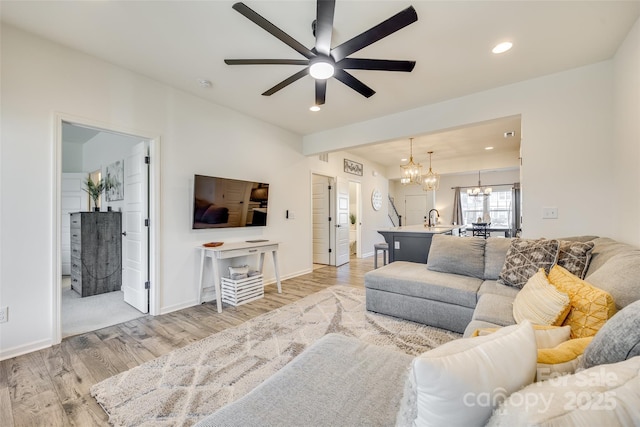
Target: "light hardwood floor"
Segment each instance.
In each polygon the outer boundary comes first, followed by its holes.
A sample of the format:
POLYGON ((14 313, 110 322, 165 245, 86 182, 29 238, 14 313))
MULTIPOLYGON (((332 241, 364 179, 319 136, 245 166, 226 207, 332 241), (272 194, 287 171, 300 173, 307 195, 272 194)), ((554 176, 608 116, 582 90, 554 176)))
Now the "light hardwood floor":
POLYGON ((106 414, 91 396, 89 390, 93 384, 212 334, 237 325, 250 319, 333 285, 363 286, 365 273, 373 268, 373 257, 361 259, 352 258, 349 264, 337 268, 326 266, 305 275, 283 281, 281 294, 277 293, 275 285, 266 286, 264 298, 238 307, 223 306, 223 313, 217 313, 214 302, 159 316, 145 316, 135 320, 81 335, 65 338, 60 345, 0 362, 0 426, 109 426, 106 414))

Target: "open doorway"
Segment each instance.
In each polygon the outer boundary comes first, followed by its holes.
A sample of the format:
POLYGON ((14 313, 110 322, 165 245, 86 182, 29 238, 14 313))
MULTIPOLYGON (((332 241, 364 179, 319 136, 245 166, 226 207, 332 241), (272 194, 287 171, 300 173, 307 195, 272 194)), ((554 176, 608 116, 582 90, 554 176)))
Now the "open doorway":
POLYGON ((69 121, 61 120, 59 136, 60 154, 59 182, 60 276, 56 306, 59 329, 57 336, 61 338, 87 332, 138 318, 149 312, 149 186, 148 156, 150 139, 69 121), (96 184, 101 183, 105 186, 96 203, 90 203, 85 190, 89 178, 96 184))
POLYGON ((312 251, 314 268, 323 265, 339 266, 349 262, 349 223, 349 184, 347 180, 339 177, 335 178, 316 174, 312 174, 312 251))
POLYGON ((362 216, 361 205, 361 182, 349 181, 349 237, 350 257, 362 258, 361 241, 361 228, 362 224, 361 220, 362 216))

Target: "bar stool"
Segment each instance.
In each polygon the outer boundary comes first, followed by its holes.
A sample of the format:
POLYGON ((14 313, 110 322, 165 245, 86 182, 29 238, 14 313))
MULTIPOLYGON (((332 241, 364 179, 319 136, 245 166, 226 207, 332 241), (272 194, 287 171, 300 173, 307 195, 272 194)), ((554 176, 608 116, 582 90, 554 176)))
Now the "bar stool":
POLYGON ((388 255, 388 251, 389 247, 387 243, 377 243, 375 244, 374 245, 374 252, 375 256, 374 261, 374 268, 377 269, 378 267, 378 251, 382 251, 383 259, 383 265, 387 265, 388 255))

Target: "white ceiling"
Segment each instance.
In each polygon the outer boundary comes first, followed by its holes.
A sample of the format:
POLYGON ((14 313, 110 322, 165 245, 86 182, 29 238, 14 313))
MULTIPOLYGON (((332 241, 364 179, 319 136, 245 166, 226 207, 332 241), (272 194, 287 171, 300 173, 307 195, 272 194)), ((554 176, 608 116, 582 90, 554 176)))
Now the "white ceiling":
MULTIPOLYGON (((424 174, 429 168, 429 151, 433 151, 431 162, 434 172, 442 174, 451 174, 477 170, 492 170, 517 168, 519 165, 521 136, 521 116, 511 116, 426 135, 414 136, 412 142, 413 162, 422 164, 424 174), (513 136, 504 137, 506 132, 513 132, 513 136), (488 151, 486 147, 494 147, 488 151)), ((348 149, 349 153, 355 154, 389 168, 386 173, 390 178, 400 178, 400 164, 407 164, 411 151, 410 139, 400 140, 348 149)))
MULTIPOLYGON (((300 55, 232 9, 232 1, 3 1, 0 6, 3 21, 148 76, 206 99, 304 135, 421 106, 611 58, 640 13, 640 1, 492 1, 370 1, 336 0, 333 46, 350 39, 412 4, 417 11, 418 21, 353 55, 357 57, 416 60, 417 64, 412 73, 353 71, 354 75, 378 92, 368 100, 334 79, 329 81, 326 104, 321 112, 313 113, 307 109, 314 101, 313 79, 307 76, 270 97, 260 96, 262 92, 299 70, 300 66, 227 66, 222 60, 226 58, 280 58, 303 59, 300 55), (498 57, 489 51, 502 40, 511 40, 515 47, 509 52, 498 57), (196 81, 201 78, 212 80, 212 88, 202 89, 196 81)), ((310 28, 315 13, 315 0, 280 1, 246 0, 247 5, 308 47, 315 44, 310 28)))

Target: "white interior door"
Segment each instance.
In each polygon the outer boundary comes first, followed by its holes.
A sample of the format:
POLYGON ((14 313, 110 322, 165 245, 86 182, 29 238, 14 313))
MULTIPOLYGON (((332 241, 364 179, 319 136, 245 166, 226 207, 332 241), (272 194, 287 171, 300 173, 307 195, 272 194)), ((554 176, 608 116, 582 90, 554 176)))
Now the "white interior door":
POLYGON ((313 238, 312 242, 313 248, 313 263, 330 265, 330 224, 329 219, 330 213, 329 178, 313 174, 312 177, 312 214, 313 238))
POLYGON ((83 189, 83 183, 88 174, 83 173, 63 173, 61 181, 61 275, 70 275, 70 213, 87 210, 88 206, 88 194, 83 189))
POLYGON ((125 203, 123 222, 123 244, 126 249, 123 253, 125 257, 123 264, 123 283, 124 301, 144 313, 148 313, 149 299, 149 291, 147 287, 148 279, 148 232, 149 228, 145 223, 148 218, 148 165, 145 161, 148 151, 148 142, 144 141, 136 145, 124 161, 125 189, 124 195, 125 203))
POLYGON ((350 253, 349 248, 349 184, 347 180, 343 178, 338 178, 336 184, 336 219, 335 224, 336 260, 336 266, 339 266, 349 262, 350 253))
POLYGON ((423 218, 428 214, 426 193, 419 195, 405 195, 405 214, 403 220, 403 225, 413 225, 424 224, 425 219, 423 218))

